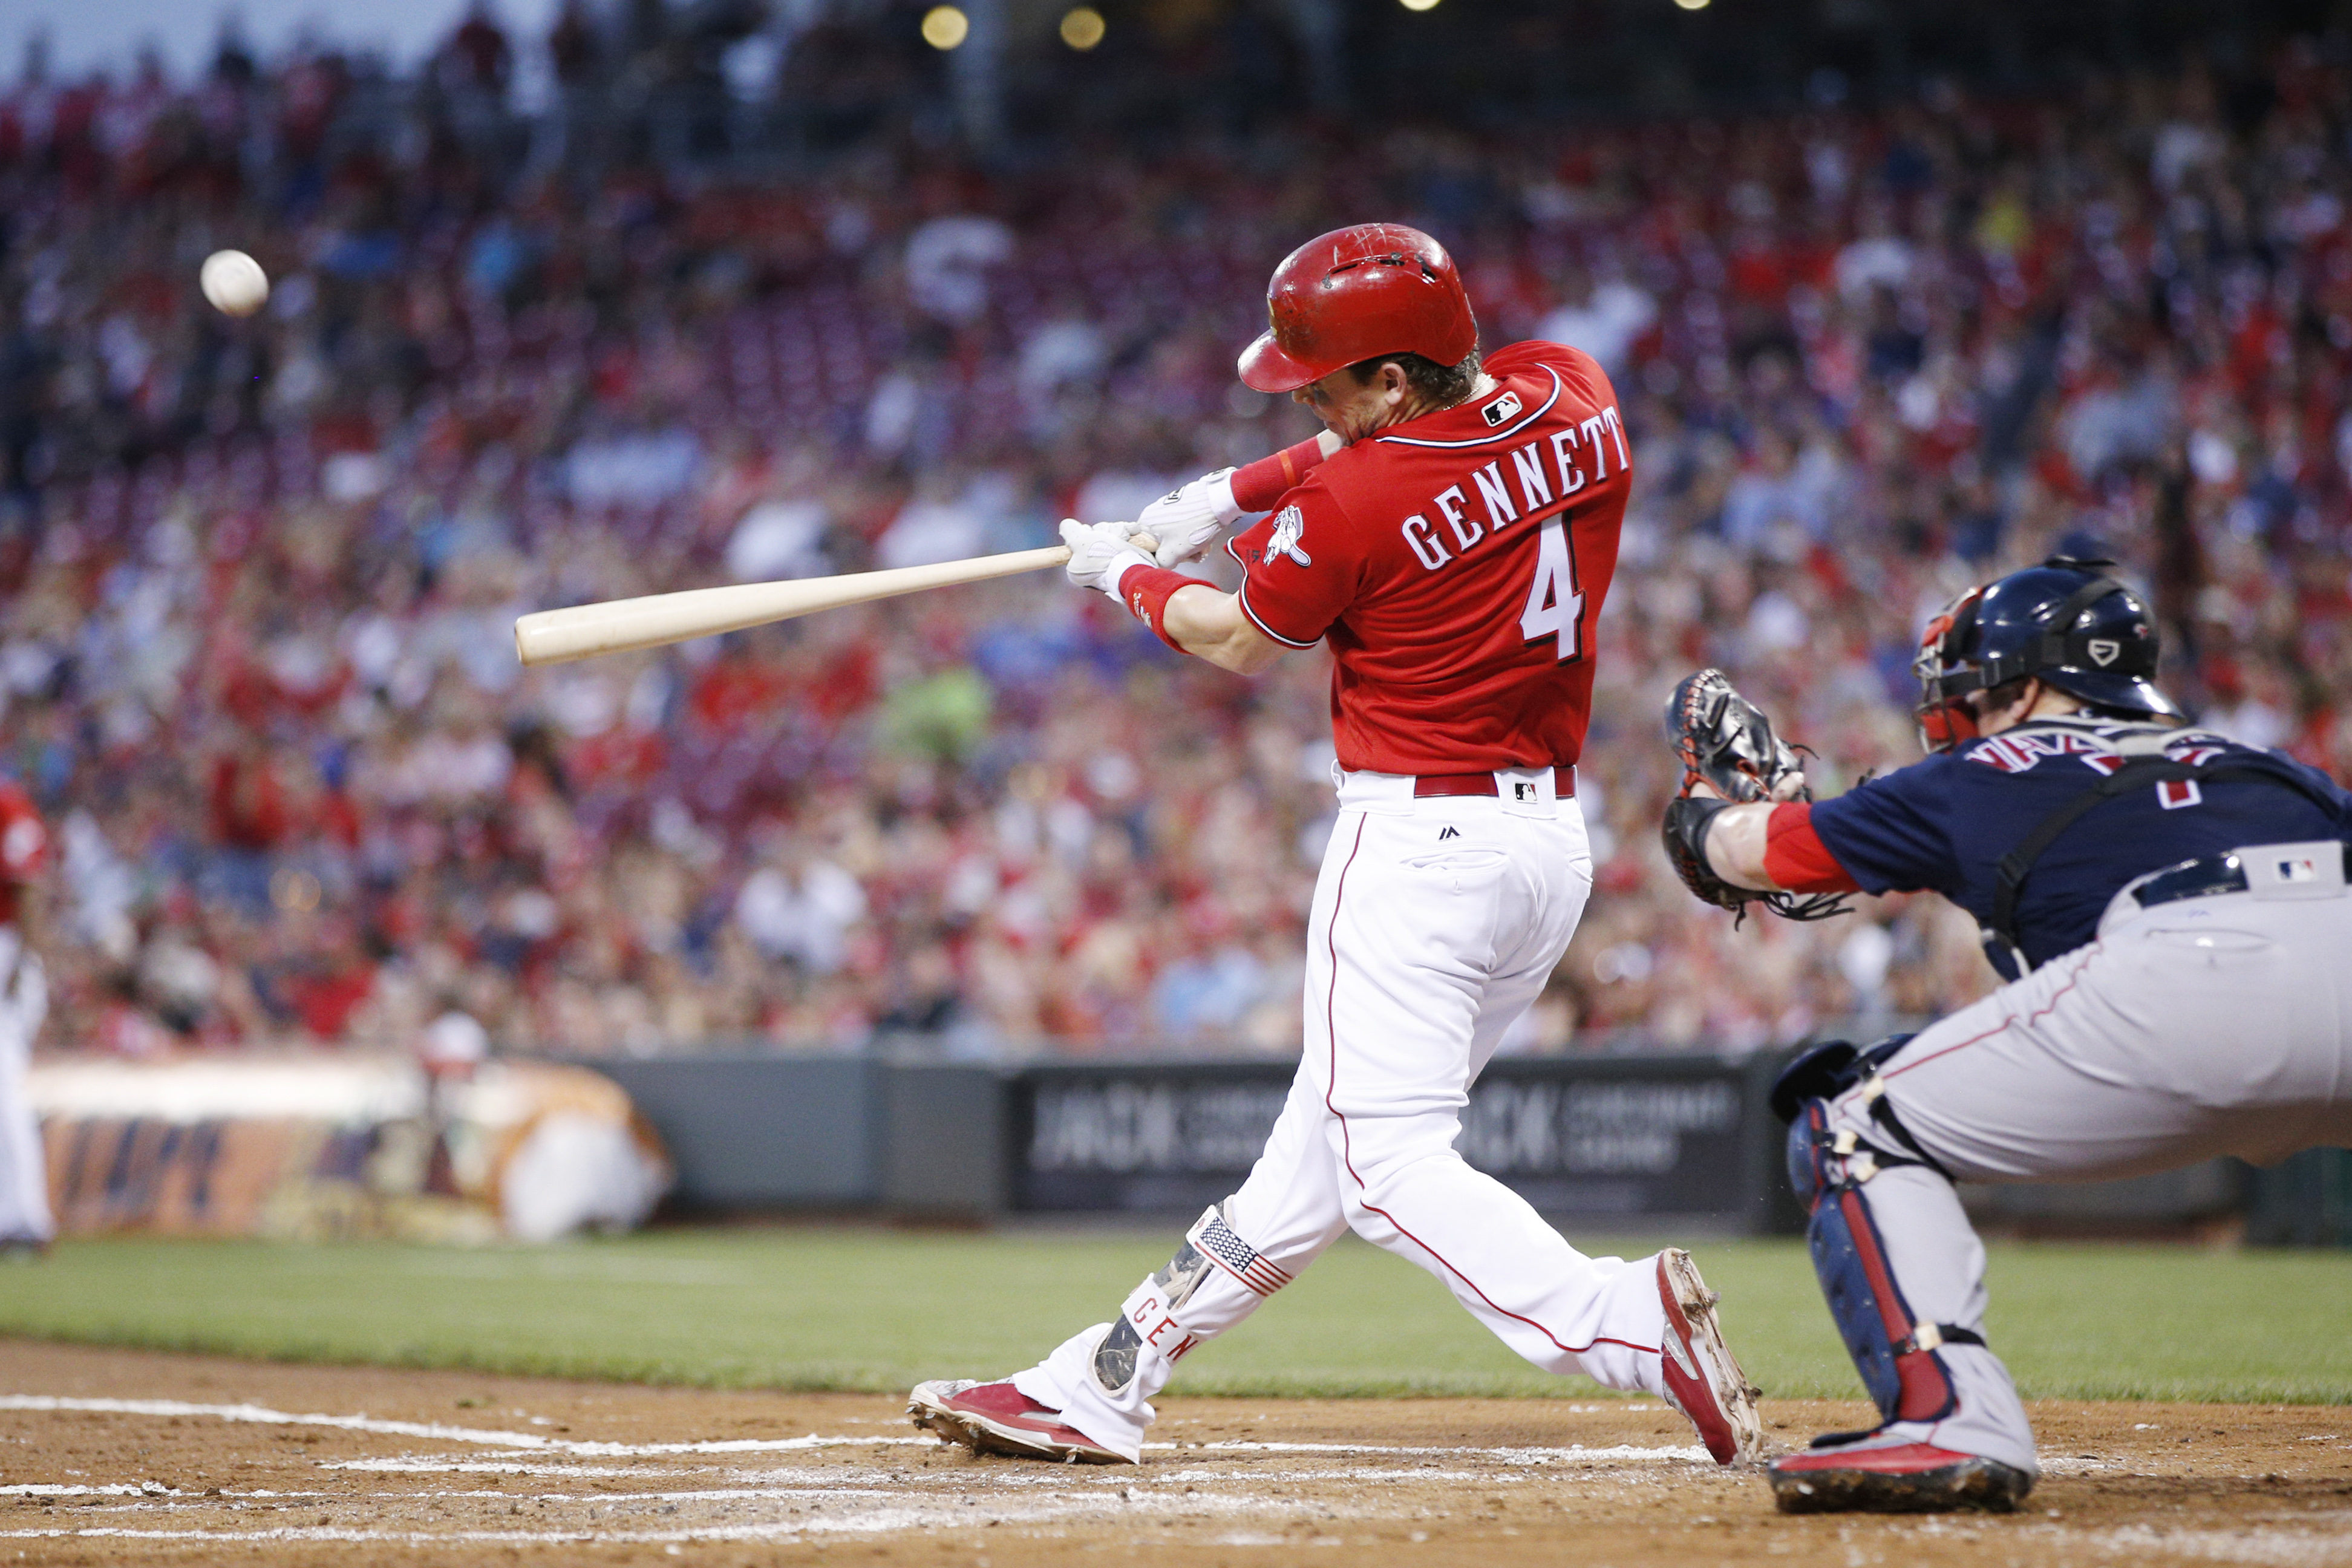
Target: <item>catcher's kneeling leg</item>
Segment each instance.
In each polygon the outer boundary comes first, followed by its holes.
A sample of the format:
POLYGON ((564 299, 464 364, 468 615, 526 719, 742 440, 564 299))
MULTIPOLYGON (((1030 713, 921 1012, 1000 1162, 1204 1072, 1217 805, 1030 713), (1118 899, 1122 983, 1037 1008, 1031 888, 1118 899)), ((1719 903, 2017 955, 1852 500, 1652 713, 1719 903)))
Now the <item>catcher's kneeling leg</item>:
POLYGON ((1885 1154, 1851 1129, 1833 1129, 1829 1102, 1815 1099, 1805 1103, 1790 1132, 1789 1159, 1792 1184, 1809 1209, 1808 1246, 1834 1321, 1883 1422, 1936 1422, 1954 1413, 1958 1398, 1941 1351, 1946 1344, 1982 1346, 1982 1335, 1961 1324, 1921 1320, 1903 1292, 1870 1199, 1869 1185, 1895 1168, 1925 1164, 1908 1156, 1885 1154))
POLYGON ((1885 1100, 1875 1068, 1906 1041, 1895 1039, 1867 1053, 1845 1048, 1835 1080, 1807 1085, 1779 1106, 1792 1116, 1788 1147, 1792 1184, 1809 1211, 1809 1246, 1831 1310, 1883 1425, 1872 1432, 1832 1435, 1815 1445, 1921 1442, 1999 1461, 2029 1480, 2036 1469, 2030 1426, 2007 1373, 1982 1338, 1984 1253, 1948 1175, 1911 1138, 1885 1100))

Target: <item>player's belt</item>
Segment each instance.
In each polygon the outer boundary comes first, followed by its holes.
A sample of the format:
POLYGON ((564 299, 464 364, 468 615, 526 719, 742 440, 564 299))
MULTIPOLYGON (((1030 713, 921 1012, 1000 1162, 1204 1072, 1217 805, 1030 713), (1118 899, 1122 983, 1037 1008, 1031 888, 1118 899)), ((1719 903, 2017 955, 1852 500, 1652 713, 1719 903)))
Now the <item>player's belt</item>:
MULTIPOLYGON (((2252 885, 2240 852, 2227 852, 2189 860, 2152 875, 2131 890, 2133 898, 2143 909, 2192 898, 2251 891, 2252 885)), ((2352 842, 2343 846, 2345 881, 2352 884, 2352 842)))
MULTIPOLYGON (((1413 794, 1418 798, 1444 796, 1498 796, 1499 791, 1494 772, 1416 776, 1413 794)), ((1555 770, 1555 798, 1573 798, 1575 792, 1573 766, 1561 766, 1555 770)))

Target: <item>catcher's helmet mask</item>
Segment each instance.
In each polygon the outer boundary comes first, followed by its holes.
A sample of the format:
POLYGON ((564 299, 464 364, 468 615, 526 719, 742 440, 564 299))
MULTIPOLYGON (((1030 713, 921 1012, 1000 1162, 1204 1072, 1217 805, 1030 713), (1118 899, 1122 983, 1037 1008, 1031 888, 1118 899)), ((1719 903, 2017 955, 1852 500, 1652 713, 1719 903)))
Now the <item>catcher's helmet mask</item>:
POLYGON ((1942 752, 1978 734, 1977 712, 1967 698, 2031 676, 2097 709, 2148 718, 2181 720, 2182 710, 2154 684, 2160 643, 2154 617, 2140 595, 2106 573, 2113 561, 2054 556, 2039 564, 1969 591, 1928 624, 1913 667, 1922 687, 1917 711, 1922 744, 1929 752, 1942 752))

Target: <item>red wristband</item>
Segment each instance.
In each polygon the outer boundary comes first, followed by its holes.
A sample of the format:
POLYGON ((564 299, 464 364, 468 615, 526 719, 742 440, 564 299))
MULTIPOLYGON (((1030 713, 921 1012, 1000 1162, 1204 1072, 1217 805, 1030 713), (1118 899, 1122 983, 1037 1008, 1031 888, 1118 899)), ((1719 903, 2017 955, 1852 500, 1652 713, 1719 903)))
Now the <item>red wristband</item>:
POLYGON ((1282 495, 1300 482, 1307 471, 1324 459, 1319 436, 1235 469, 1230 480, 1235 502, 1245 513, 1270 510, 1277 504, 1282 495))
POLYGON ((1140 565, 1129 567, 1118 580, 1122 604, 1167 645, 1180 653, 1188 652, 1165 630, 1164 620, 1168 600, 1176 591, 1190 585, 1215 586, 1202 580, 1154 565, 1140 565))

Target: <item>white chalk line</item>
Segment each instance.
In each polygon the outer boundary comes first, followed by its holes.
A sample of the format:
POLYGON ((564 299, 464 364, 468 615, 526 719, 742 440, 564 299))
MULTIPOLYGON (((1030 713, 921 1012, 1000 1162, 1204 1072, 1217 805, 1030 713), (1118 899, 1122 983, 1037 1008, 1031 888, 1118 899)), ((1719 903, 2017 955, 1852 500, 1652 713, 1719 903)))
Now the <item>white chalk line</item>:
POLYGON ((214 1418, 234 1423, 310 1426, 473 1444, 521 1452, 558 1452, 593 1457, 709 1453, 712 1454, 803 1450, 835 1447, 934 1446, 937 1439, 927 1436, 829 1436, 814 1434, 790 1439, 733 1439, 680 1443, 635 1445, 551 1437, 536 1434, 316 1413, 290 1413, 254 1405, 208 1405, 169 1400, 138 1400, 14 1394, 0 1396, 0 1410, 68 1412, 214 1418))
POLYGON ((657 1457, 676 1455, 802 1451, 835 1447, 935 1447, 938 1439, 926 1436, 823 1436, 813 1433, 796 1439, 733 1439, 658 1444, 625 1444, 614 1442, 572 1441, 562 1444, 562 1450, 583 1457, 657 1457))
MULTIPOLYGON (((534 1500, 542 1502, 602 1504, 635 1501, 775 1500, 841 1498, 897 1497, 967 1499, 1012 1490, 1099 1497, 1115 1494, 1132 1503, 1171 1494, 1166 1483, 1182 1481, 1193 1486, 1258 1487, 1271 1483, 1342 1482, 1350 1484, 1391 1480, 1487 1481, 1496 1486, 1523 1486, 1527 1478, 1468 1470, 1391 1469, 1371 1470, 1333 1468, 1234 1475, 1223 1472, 1192 1471, 1158 1478, 1149 1490, 1145 1483, 1100 1480, 1074 1487, 1066 1476, 1058 1484, 1040 1478, 990 1478, 980 1491, 972 1489, 973 1477, 921 1478, 916 1486, 857 1487, 841 1485, 837 1479, 814 1475, 793 1483, 762 1478, 768 1483, 625 1492, 506 1491, 496 1489, 441 1489, 391 1493, 331 1494, 392 1502, 406 1500, 534 1500)), ((258 1494, 224 1493, 229 1499, 258 1494)), ((116 1489, 135 1495, 136 1488, 116 1489)))
MULTIPOLYGON (((584 1542, 780 1542, 817 1534, 876 1534, 925 1528, 1064 1521, 1074 1518, 1202 1515, 1233 1519, 1297 1513, 1297 1500, 1163 1490, 1173 1482, 1213 1486, 1399 1480, 1507 1482, 1520 1478, 1423 1467, 1380 1469, 1312 1468, 1237 1471, 1192 1467, 1159 1471, 1009 1468, 988 1477, 990 1499, 955 1493, 978 1477, 962 1468, 925 1477, 894 1474, 898 1488, 841 1487, 837 1471, 754 1470, 737 1473, 750 1486, 655 1492, 515 1494, 486 1490, 353 1496, 258 1489, 201 1497, 152 1481, 89 1485, 31 1483, 0 1486, 0 1497, 124 1499, 111 1512, 280 1499, 308 1507, 451 1501, 551 1504, 612 1510, 696 1503, 808 1502, 793 1519, 625 1531, 588 1525, 566 1529, 435 1531, 286 1525, 252 1530, 140 1528, 126 1526, 0 1530, 0 1539, 102 1538, 176 1541, 553 1544, 584 1542)), ((851 1436, 632 1444, 354 1415, 284 1412, 256 1405, 0 1394, 0 1410, 118 1414, 328 1428, 497 1447, 514 1457, 469 1461, 419 1456, 320 1463, 322 1469, 517 1474, 551 1479, 664 1479, 693 1471, 528 1463, 534 1455, 624 1458, 938 1446, 930 1436, 851 1436)), ((1155 1451, 1196 1457, 1333 1454, 1443 1459, 1482 1458, 1516 1467, 1707 1461, 1698 1447, 1500 1447, 1231 1440, 1148 1444, 1155 1451)), ((2302 1530, 2166 1531, 2137 1526, 2092 1533, 2092 1542, 2119 1553, 2164 1553, 2283 1568, 2344 1561, 2346 1536, 2302 1530)), ((2051 1456, 2042 1464, 2053 1474, 2107 1468, 2114 1462, 2085 1455, 2051 1456)))
MULTIPOLYGON (((200 1493, 149 1483, 88 1485, 41 1483, 23 1483, 0 1487, 0 1496, 58 1497, 80 1497, 120 1496, 150 1500, 183 1500, 192 1502, 233 1502, 249 1500, 307 1500, 351 1495, 319 1491, 284 1491, 266 1489, 207 1490, 200 1493)), ((483 1492, 483 1497, 500 1494, 483 1492)), ((387 1497, 404 1494, 382 1494, 387 1497)))
MULTIPOLYGON (((557 1453, 605 1458, 800 1451, 833 1447, 943 1446, 929 1436, 808 1436, 781 1439, 719 1439, 677 1443, 635 1444, 554 1437, 538 1434, 349 1415, 280 1411, 252 1404, 219 1405, 175 1401, 0 1394, 0 1410, 118 1414, 171 1417, 206 1417, 236 1423, 308 1426, 472 1444, 522 1453, 557 1453)), ((1350 1443, 1284 1442, 1234 1439, 1202 1443, 1149 1443, 1146 1449, 1163 1452, 1370 1454, 1437 1458, 1493 1457, 1509 1464, 1600 1458, 1705 1459, 1704 1448, 1620 1445, 1606 1448, 1437 1447, 1350 1443)))
POLYGON ((1708 1458, 1704 1447, 1617 1445, 1596 1448, 1576 1445, 1554 1447, 1412 1446, 1362 1443, 1269 1442, 1248 1440, 1225 1440, 1205 1443, 1145 1445, 1146 1449, 1238 1453, 1359 1454, 1441 1458, 1486 1457, 1513 1463, 1546 1463, 1564 1459, 1625 1458, 1662 1459, 1708 1458))
MULTIPOLYGON (((616 1529, 604 1521, 530 1531, 483 1529, 423 1531, 393 1528, 279 1525, 241 1530, 107 1525, 0 1531, 0 1540, 80 1536, 157 1540, 207 1539, 244 1542, 285 1542, 551 1543, 591 1542, 657 1543, 697 1541, 780 1542, 816 1535, 883 1535, 922 1530, 1058 1525, 1082 1521, 1184 1520, 1202 1522, 1298 1520, 1304 1512, 1355 1520, 1381 1515, 1359 1503, 1266 1496, 1265 1484, 1310 1481, 1360 1482, 1410 1479, 1509 1484, 1528 1479, 1414 1468, 1370 1472, 1343 1468, 1206 1476, 1181 1492, 1172 1486, 1129 1485, 1055 1466, 1049 1473, 1061 1488, 1007 1497, 828 1485, 802 1488, 707 1489, 640 1493, 516 1494, 485 1491, 347 1495, 316 1494, 304 1507, 407 1506, 434 1503, 581 1506, 621 1516, 680 1504, 793 1503, 793 1516, 737 1523, 711 1521, 658 1529, 616 1529), (1238 1490, 1208 1489, 1222 1481, 1238 1490)), ((123 1505, 132 1511, 166 1506, 161 1499, 137 1496, 123 1505)))
MULTIPOLYGON (((1179 1458, 1171 1468, 1099 1467, 1079 1472, 1097 1487, 1153 1486, 1202 1481, 1261 1484, 1292 1480, 1399 1479, 1447 1480, 1484 1477, 1499 1484, 1517 1483, 1523 1475, 1438 1467, 1437 1459, 1492 1458, 1520 1473, 1548 1468, 1568 1471, 1600 1464, 1687 1464, 1716 1469, 1704 1450, 1616 1446, 1530 1452, 1512 1449, 1432 1450, 1423 1466, 1392 1468, 1221 1468, 1203 1462, 1217 1457, 1203 1449, 1179 1458)), ((705 1473, 691 1468, 554 1464, 516 1459, 454 1459, 412 1454, 314 1462, 319 1469, 352 1474, 490 1475, 533 1480, 625 1479, 653 1479, 705 1473)), ((952 1489, 978 1483, 995 1490, 1069 1486, 1073 1476, 1067 1466, 1013 1463, 989 1466, 983 1484, 979 1472, 957 1467, 925 1475, 911 1471, 894 1471, 894 1479, 952 1489)), ((803 1480, 813 1485, 838 1484, 840 1468, 809 1469, 769 1467, 736 1469, 730 1478, 747 1486, 776 1486, 803 1480)))
MULTIPOLYGON (((891 1481, 943 1490, 1029 1489, 1090 1485, 1097 1489, 1207 1482, 1255 1485, 1287 1480, 1350 1479, 1442 1479, 1487 1476, 1498 1484, 1519 1484, 1524 1476, 1428 1467, 1373 1468, 1357 1466, 1240 1471, 1197 1467, 1147 1471, 1096 1466, 1076 1478, 1063 1465, 990 1465, 985 1470, 958 1468, 932 1473, 892 1472, 891 1481)), ((354 1474, 496 1475, 528 1480, 625 1479, 644 1479, 709 1475, 695 1469, 550 1465, 520 1467, 488 1462, 437 1462, 410 1456, 389 1458, 321 1462, 317 1468, 354 1474)), ((730 1472, 727 1479, 745 1488, 811 1487, 822 1489, 840 1488, 842 1469, 749 1468, 730 1472)), ((497 1497, 525 1494, 478 1489, 446 1495, 497 1497)))
POLYGON ((2129 1525, 2088 1533, 2088 1542, 2126 1558, 2144 1561, 2150 1555, 2165 1554, 2269 1568, 2302 1568, 2344 1564, 2351 1541, 2344 1534, 2323 1534, 2301 1530, 2253 1529, 2163 1529, 2139 1525, 2129 1525))
MULTIPOLYGON (((880 1507, 838 1507, 828 1514, 821 1504, 794 1518, 734 1524, 712 1522, 651 1530, 628 1530, 583 1525, 536 1531, 490 1530, 422 1531, 351 1527, 281 1525, 252 1530, 142 1528, 127 1525, 96 1525, 76 1528, 0 1530, 0 1539, 113 1538, 163 1541, 400 1542, 417 1545, 456 1542, 534 1544, 578 1542, 632 1543, 789 1541, 814 1534, 884 1534, 940 1528, 983 1528, 991 1523, 1025 1525, 1065 1523, 1078 1520, 1181 1517, 1230 1521, 1295 1517, 1301 1510, 1296 1500, 1178 1494, 1151 1506, 1115 1496, 1045 1497, 1024 1500, 1013 1506, 951 1503, 934 1499, 887 1499, 880 1507)), ((1343 1503, 1322 1503, 1317 1512, 1351 1519, 1366 1516, 1361 1509, 1343 1503)), ((611 1508, 633 1500, 606 1493, 591 1500, 611 1508)))
MULTIPOLYGON (((624 1493, 453 1491, 365 1495, 241 1490, 200 1497, 153 1481, 83 1486, 32 1483, 0 1489, 0 1495, 123 1500, 105 1512, 136 1512, 209 1504, 234 1510, 270 1498, 302 1507, 398 1507, 425 1502, 551 1506, 627 1512, 683 1505, 793 1504, 792 1517, 629 1531, 592 1523, 548 1529, 425 1531, 355 1526, 278 1524, 243 1530, 99 1525, 0 1530, 0 1539, 100 1538, 174 1541, 539 1544, 588 1542, 671 1543, 697 1541, 782 1542, 819 1534, 888 1534, 927 1528, 1053 1524, 1083 1519, 1192 1517, 1238 1521, 1296 1516, 1302 1504, 1258 1490, 1273 1484, 1403 1481, 1512 1483, 1535 1466, 1706 1462, 1703 1448, 1622 1446, 1536 1448, 1228 1439, 1147 1445, 1180 1461, 1167 1470, 1075 1471, 1067 1467, 1005 1467, 985 1476, 961 1468, 925 1475, 896 1470, 888 1487, 845 1487, 839 1468, 761 1468, 734 1472, 742 1486, 624 1493), (1425 1461, 1378 1469, 1313 1465, 1227 1470, 1213 1462, 1258 1457, 1364 1456, 1425 1461), (1439 1466, 1478 1458, 1520 1469, 1516 1477, 1439 1466)), ((353 1472, 514 1475, 541 1480, 668 1478, 692 1470, 544 1463, 547 1458, 736 1456, 823 1450, 941 1447, 932 1436, 835 1436, 633 1444, 440 1423, 279 1410, 257 1404, 0 1394, 0 1410, 122 1415, 326 1429, 458 1444, 496 1450, 474 1460, 422 1454, 318 1462, 320 1468, 353 1472)))
POLYGON ((662 1477, 695 1473, 688 1470, 636 1467, 548 1464, 537 1465, 513 1460, 463 1460, 415 1456, 396 1457, 316 1462, 319 1468, 331 1471, 432 1474, 490 1474, 522 1478, 585 1479, 662 1477))
MULTIPOLYGON (((1143 1476, 1128 1471, 1073 1475, 1065 1466, 991 1472, 985 1478, 961 1469, 931 1476, 893 1476, 894 1486, 844 1486, 837 1471, 740 1471, 737 1485, 624 1492, 583 1493, 473 1488, 364 1493, 231 1489, 197 1494, 152 1482, 94 1485, 28 1483, 0 1487, 0 1496, 102 1497, 220 1503, 298 1499, 393 1503, 414 1501, 584 1503, 785 1500, 806 1499, 975 1496, 975 1483, 986 1493, 1026 1491, 1078 1495, 1117 1493, 1130 1503, 1172 1494, 1175 1486, 1254 1488, 1273 1484, 1483 1481, 1503 1487, 1525 1485, 1530 1477, 1470 1469, 1335 1467, 1244 1472, 1191 1468, 1143 1476)), ((519 1475, 524 1479, 674 1477, 694 1472, 547 1466, 519 1475)), ((516 1474, 489 1465, 377 1465, 363 1461, 320 1467, 341 1470, 428 1474, 456 1471, 516 1474)))
POLYGON ((535 1450, 555 1447, 557 1440, 528 1433, 492 1431, 430 1423, 381 1420, 366 1416, 291 1413, 249 1404, 214 1405, 166 1400, 136 1400, 23 1394, 0 1395, 0 1410, 137 1415, 164 1417, 209 1417, 233 1423, 325 1427, 387 1435, 491 1445, 508 1448, 535 1450))
MULTIPOLYGON (((1151 1510, 1076 1506, 962 1510, 919 1507, 845 1511, 842 1517, 644 1530, 600 1529, 411 1531, 328 1526, 279 1526, 247 1531, 94 1526, 74 1529, 0 1529, 0 1540, 107 1539, 178 1541, 396 1543, 421 1546, 455 1543, 507 1544, 751 1542, 787 1542, 815 1534, 877 1533, 943 1526, 983 1526, 989 1521, 1021 1523, 1065 1522, 1080 1515, 1186 1514, 1238 1517, 1297 1511, 1267 1500, 1204 1500, 1195 1496, 1184 1509, 1151 1510)), ((2035 1532, 2132 1557, 2177 1555, 2268 1568, 2314 1568, 2345 1562, 2345 1537, 2299 1530, 2161 1530, 2137 1525, 2083 1533, 2052 1525, 2035 1532)), ((1288 1538, 1235 1534, 1218 1538, 1223 1544, 1297 1544, 1288 1538)), ((1342 1508, 1342 1518, 1370 1517, 1360 1510, 1342 1508)))

